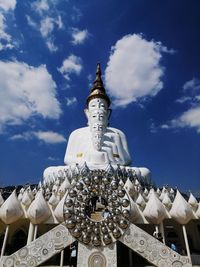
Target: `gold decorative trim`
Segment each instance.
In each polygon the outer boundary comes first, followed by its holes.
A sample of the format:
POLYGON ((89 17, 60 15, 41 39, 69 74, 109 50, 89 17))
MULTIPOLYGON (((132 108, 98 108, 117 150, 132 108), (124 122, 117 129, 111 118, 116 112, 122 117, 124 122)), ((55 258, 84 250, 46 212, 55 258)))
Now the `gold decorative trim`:
POLYGON ((114 154, 113 152, 113 157, 119 158, 119 154, 114 154))
POLYGON ((83 155, 83 153, 77 153, 76 157, 82 157, 83 155))

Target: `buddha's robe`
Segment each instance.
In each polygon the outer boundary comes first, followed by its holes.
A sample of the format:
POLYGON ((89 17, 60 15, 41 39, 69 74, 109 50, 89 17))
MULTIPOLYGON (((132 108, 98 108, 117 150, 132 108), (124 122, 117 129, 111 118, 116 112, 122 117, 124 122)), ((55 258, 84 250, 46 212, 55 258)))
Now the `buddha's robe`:
POLYGON ((85 127, 76 130, 72 132, 69 138, 64 161, 66 165, 71 165, 77 163, 81 165, 85 162, 90 166, 96 166, 105 165, 109 163, 114 164, 118 164, 128 166, 131 162, 131 158, 129 154, 126 138, 123 132, 119 130, 114 128, 108 127, 104 135, 102 147, 100 151, 94 150, 92 143, 92 138, 91 133, 89 127, 85 127))

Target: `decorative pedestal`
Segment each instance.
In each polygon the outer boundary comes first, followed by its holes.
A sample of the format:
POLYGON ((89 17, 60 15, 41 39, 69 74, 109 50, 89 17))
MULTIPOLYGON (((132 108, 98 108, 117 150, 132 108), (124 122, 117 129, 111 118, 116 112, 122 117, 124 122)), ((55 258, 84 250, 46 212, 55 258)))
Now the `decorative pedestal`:
POLYGON ((116 243, 114 243, 108 246, 95 248, 94 246, 87 246, 79 242, 78 247, 78 252, 77 267, 117 267, 117 256, 116 243))

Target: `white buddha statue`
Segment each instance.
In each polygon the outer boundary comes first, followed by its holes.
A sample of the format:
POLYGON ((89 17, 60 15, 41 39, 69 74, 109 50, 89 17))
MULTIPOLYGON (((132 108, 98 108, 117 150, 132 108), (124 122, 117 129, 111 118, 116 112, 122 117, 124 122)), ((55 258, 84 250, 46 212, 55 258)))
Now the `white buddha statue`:
POLYGON ((74 131, 70 135, 66 152, 64 161, 66 165, 71 165, 75 163, 82 164, 86 162, 89 167, 95 167, 107 165, 110 163, 116 165, 116 164, 123 165, 129 165, 131 161, 125 136, 123 132, 115 128, 107 127, 111 111, 109 108, 110 102, 109 98, 106 93, 101 78, 101 73, 100 66, 98 63, 97 67, 96 78, 94 82, 93 87, 90 94, 87 99, 87 108, 84 110, 88 120, 88 127, 81 128, 74 131))
POLYGON ((118 165, 123 166, 127 166, 127 168, 135 170, 138 177, 143 177, 143 171, 146 178, 150 173, 148 169, 144 168, 128 167, 131 163, 131 158, 128 149, 126 138, 124 134, 121 130, 114 128, 108 126, 109 119, 111 112, 109 108, 110 104, 110 100, 105 90, 101 77, 100 64, 97 64, 96 78, 93 84, 90 94, 87 99, 87 106, 85 111, 88 121, 88 126, 76 130, 72 132, 69 138, 64 160, 66 166, 49 167, 44 172, 44 180, 49 181, 51 176, 57 176, 58 172, 76 166, 76 164, 83 165, 85 162, 89 168, 106 168, 109 163, 114 167, 118 165))

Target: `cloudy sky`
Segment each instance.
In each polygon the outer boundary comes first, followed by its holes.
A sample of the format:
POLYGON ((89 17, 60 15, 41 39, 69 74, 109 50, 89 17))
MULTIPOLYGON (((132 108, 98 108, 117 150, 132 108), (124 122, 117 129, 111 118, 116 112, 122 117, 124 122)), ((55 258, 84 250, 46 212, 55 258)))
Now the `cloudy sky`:
POLYGON ((200 5, 199 0, 171 0, 167 1, 151 0, 129 0, 125 1, 115 0, 92 1, 52 0, 0 0, 0 162, 0 185, 34 183, 39 181, 45 168, 52 165, 62 165, 67 142, 70 133, 75 129, 87 125, 83 110, 95 73, 96 63, 101 62, 104 83, 112 102, 112 115, 110 125, 120 129, 126 134, 134 166, 149 167, 152 172, 152 177, 158 186, 168 184, 185 190, 200 191, 200 49, 200 21, 199 17, 200 5))

